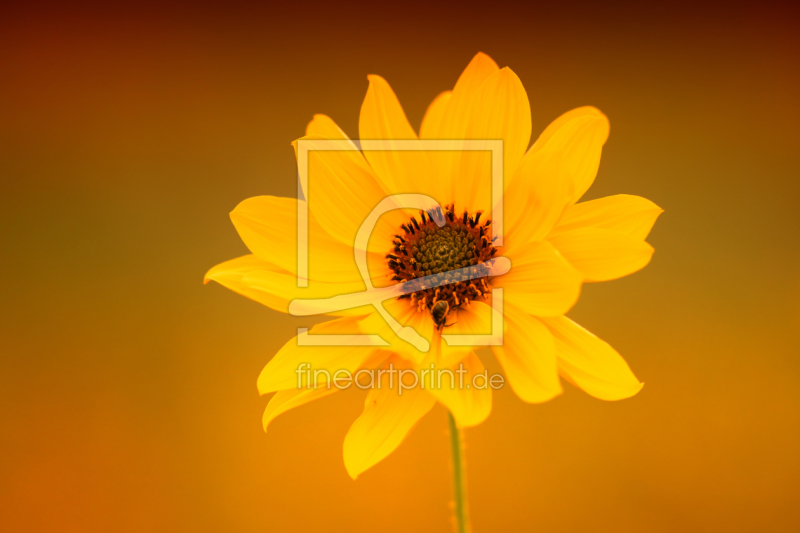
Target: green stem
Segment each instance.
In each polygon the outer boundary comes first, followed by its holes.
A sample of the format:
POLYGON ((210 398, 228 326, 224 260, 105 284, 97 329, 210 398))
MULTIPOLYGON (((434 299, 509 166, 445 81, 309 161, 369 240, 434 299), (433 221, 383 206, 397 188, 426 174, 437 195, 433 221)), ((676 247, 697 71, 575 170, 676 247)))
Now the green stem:
POLYGON ((453 478, 455 529, 456 533, 470 533, 471 529, 469 522, 466 488, 466 481, 463 436, 462 432, 457 426, 451 413, 448 410, 448 417, 451 447, 453 478))

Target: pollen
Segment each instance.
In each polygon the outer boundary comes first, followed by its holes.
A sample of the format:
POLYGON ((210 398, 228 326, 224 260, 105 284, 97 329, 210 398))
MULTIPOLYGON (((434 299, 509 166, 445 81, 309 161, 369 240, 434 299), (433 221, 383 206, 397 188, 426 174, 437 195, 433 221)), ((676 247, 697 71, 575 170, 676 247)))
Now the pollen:
MULTIPOLYGON (((411 217, 408 223, 401 226, 402 234, 395 235, 393 253, 387 254, 388 264, 393 273, 393 280, 402 282, 422 278, 427 278, 421 284, 421 290, 399 297, 408 298, 422 311, 431 312, 438 302, 447 302, 449 310, 468 305, 471 300, 489 297, 489 269, 483 263, 492 258, 498 250, 493 245, 490 228, 491 220, 481 221, 482 211, 471 214, 467 211, 457 216, 454 204, 449 204, 444 211, 440 209, 431 212, 419 211, 419 219, 411 217), (434 221, 442 219, 445 223, 441 227, 434 221)), ((442 327, 445 317, 436 317, 432 314, 437 327, 442 327)))

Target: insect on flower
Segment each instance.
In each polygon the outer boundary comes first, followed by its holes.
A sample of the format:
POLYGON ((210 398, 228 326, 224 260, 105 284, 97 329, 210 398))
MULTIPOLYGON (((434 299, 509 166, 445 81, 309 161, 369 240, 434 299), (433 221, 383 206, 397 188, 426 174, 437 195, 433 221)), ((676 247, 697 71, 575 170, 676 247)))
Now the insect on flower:
POLYGON ((431 313, 433 320, 437 327, 437 329, 440 329, 454 325, 453 323, 449 324, 446 324, 447 316, 450 310, 449 302, 442 300, 435 303, 431 309, 431 313))

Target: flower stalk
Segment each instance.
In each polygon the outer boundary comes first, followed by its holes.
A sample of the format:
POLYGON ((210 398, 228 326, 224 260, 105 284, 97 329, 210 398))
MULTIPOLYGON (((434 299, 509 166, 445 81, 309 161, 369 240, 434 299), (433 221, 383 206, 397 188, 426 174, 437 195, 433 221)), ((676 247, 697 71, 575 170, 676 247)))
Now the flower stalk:
POLYGON ((451 448, 453 480, 454 514, 455 529, 456 533, 471 533, 469 518, 466 489, 466 480, 463 431, 457 426, 452 414, 448 410, 448 418, 451 448))

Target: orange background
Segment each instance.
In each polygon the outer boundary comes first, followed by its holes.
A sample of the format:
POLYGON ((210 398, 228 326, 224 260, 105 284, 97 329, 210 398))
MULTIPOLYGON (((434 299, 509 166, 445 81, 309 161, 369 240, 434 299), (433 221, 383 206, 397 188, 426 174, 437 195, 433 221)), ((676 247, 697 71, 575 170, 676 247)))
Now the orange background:
POLYGON ((493 413, 483 425, 467 431, 469 490, 475 532, 495 531, 692 532, 795 531, 800 520, 800 208, 800 14, 787 3, 552 5, 541 7, 490 2, 442 7, 431 2, 319 6, 306 2, 259 6, 222 4, 57 7, 30 3, 0 8, 0 240, 3 249, 0 321, 0 522, 4 531, 436 531, 449 531, 449 462, 444 409, 436 406, 395 453, 353 483, 342 466, 342 439, 364 400, 358 390, 333 396, 281 416, 264 435, 259 420, 267 399, 258 397, 254 381, 264 364, 304 321, 281 315, 214 284, 202 286, 202 274, 216 263, 246 253, 226 215, 241 199, 260 194, 294 194, 296 165, 290 145, 314 113, 328 113, 353 137, 369 73, 381 74, 391 83, 417 127, 430 99, 453 84, 474 53, 482 50, 517 73, 529 91, 535 132, 567 109, 592 103, 609 115, 612 130, 590 198, 619 193, 640 194, 666 208, 649 239, 657 251, 648 268, 623 280, 587 286, 570 316, 618 348, 646 386, 636 398, 614 403, 598 401, 567 385, 565 395, 539 407, 524 404, 507 388, 496 394, 493 413))

